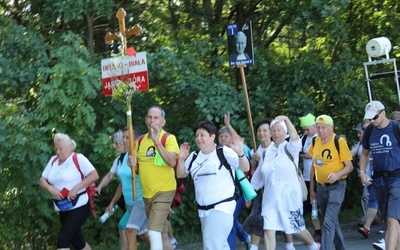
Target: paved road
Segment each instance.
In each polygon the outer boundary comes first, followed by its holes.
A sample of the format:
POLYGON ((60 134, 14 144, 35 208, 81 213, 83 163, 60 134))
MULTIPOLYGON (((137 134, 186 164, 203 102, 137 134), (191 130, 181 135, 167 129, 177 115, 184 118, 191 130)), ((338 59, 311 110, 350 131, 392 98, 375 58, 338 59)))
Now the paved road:
MULTIPOLYGON (((365 250, 374 249, 372 246, 373 243, 384 237, 383 235, 378 233, 380 226, 372 226, 370 237, 366 239, 361 234, 357 232, 357 225, 355 223, 342 226, 342 231, 344 235, 346 244, 348 250, 365 250)), ((295 239, 295 246, 296 250, 305 250, 309 248, 301 241, 295 239)), ((284 250, 285 246, 283 242, 283 237, 282 240, 276 249, 284 250)))
MULTIPOLYGON (((354 223, 343 225, 342 223, 342 231, 344 235, 347 247, 348 250, 373 250, 372 243, 376 242, 384 236, 378 233, 380 226, 373 226, 371 230, 371 234, 369 238, 365 239, 362 235, 357 232, 357 227, 356 222, 352 222, 354 223)), ((182 250, 203 250, 202 244, 198 244, 180 244, 177 249, 182 250)), ((285 244, 282 235, 277 235, 277 250, 285 250, 285 244)), ((295 238, 294 241, 296 250, 307 250, 308 248, 303 242, 295 238)), ((237 250, 245 250, 243 243, 238 241, 237 244, 237 250)), ((262 244, 259 249, 262 250, 264 249, 262 244)), ((313 233, 312 229, 310 233, 313 233)))

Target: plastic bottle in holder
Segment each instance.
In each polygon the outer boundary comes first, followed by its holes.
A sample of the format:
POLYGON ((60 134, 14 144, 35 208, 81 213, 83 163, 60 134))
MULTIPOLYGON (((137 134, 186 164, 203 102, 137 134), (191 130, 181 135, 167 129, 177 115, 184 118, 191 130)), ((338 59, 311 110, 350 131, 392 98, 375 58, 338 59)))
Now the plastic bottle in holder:
POLYGON ((112 209, 110 213, 106 211, 99 219, 100 222, 103 223, 113 214, 118 207, 118 205, 115 205, 112 209))
POLYGON ((318 219, 318 208, 317 201, 315 200, 313 200, 312 205, 311 219, 314 220, 318 219))

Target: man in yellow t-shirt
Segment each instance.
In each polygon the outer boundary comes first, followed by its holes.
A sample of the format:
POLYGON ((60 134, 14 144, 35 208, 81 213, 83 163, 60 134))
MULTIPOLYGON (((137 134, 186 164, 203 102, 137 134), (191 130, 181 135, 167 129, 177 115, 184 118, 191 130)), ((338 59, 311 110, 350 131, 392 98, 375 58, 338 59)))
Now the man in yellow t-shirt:
POLYGON ((323 225, 321 245, 321 249, 333 249, 333 243, 336 249, 345 249, 344 238, 339 223, 338 216, 341 205, 344 199, 346 187, 346 177, 353 169, 351 153, 344 138, 339 137, 337 141, 333 132, 334 128, 333 123, 333 119, 327 115, 319 115, 315 121, 315 125, 318 135, 310 147, 308 151, 313 157, 313 163, 311 167, 310 178, 310 201, 317 200, 318 205, 323 218, 323 225), (317 194, 313 192, 315 185, 315 179, 317 183, 317 194), (339 149, 335 144, 338 144, 339 149))
POLYGON ((137 149, 137 159, 143 198, 145 203, 146 212, 148 219, 148 233, 150 241, 151 250, 173 249, 167 235, 167 218, 170 212, 170 208, 176 191, 176 184, 174 168, 176 164, 176 160, 179 153, 179 147, 175 136, 171 134, 167 136, 164 146, 161 141, 162 136, 166 133, 163 128, 166 122, 165 117, 165 112, 161 107, 153 106, 148 111, 145 121, 148 131, 144 136, 140 144, 137 149))

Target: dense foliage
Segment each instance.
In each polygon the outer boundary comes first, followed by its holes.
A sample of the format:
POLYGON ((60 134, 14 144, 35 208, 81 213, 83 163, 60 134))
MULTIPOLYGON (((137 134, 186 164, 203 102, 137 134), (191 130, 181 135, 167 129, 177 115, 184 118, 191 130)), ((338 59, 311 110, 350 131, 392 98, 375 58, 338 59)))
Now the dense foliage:
MULTIPOLYGON (((365 50, 366 43, 374 37, 387 36, 392 42, 391 58, 398 56, 400 40, 397 30, 400 24, 400 3, 396 0, 320 0, 292 1, 270 0, 261 1, 221 0, 210 1, 171 0, 125 1, 95 0, 76 1, 0 0, 0 146, 0 232, 0 249, 19 249, 24 248, 41 249, 53 247, 59 224, 48 194, 38 187, 38 180, 45 165, 54 151, 52 147, 52 135, 56 132, 65 132, 78 142, 78 150, 90 158, 102 177, 108 171, 115 156, 110 143, 110 135, 117 129, 126 125, 124 105, 102 95, 101 84, 100 61, 118 50, 118 44, 108 45, 104 42, 105 32, 117 32, 118 24, 115 13, 122 6, 127 13, 126 26, 130 27, 138 23, 144 28, 143 36, 128 38, 128 44, 137 50, 147 52, 151 90, 133 96, 133 124, 145 132, 144 117, 149 106, 159 104, 166 110, 167 118, 166 130, 176 135, 180 142, 188 141, 195 147, 191 129, 196 120, 209 119, 221 125, 224 112, 230 111, 233 115, 232 124, 251 142, 239 69, 228 67, 227 42, 225 28, 228 23, 251 20, 253 25, 255 65, 244 69, 253 120, 286 113, 297 125, 298 117, 311 112, 317 115, 325 112, 334 118, 336 131, 347 135, 350 146, 355 141, 355 134, 352 128, 362 119, 363 108, 368 101, 363 65, 368 59, 365 50)), ((183 198, 183 205, 176 210, 172 218, 175 234, 184 239, 198 235, 200 230, 193 199, 192 184, 187 183, 188 188, 183 198)), ((116 223, 101 224, 90 218, 85 224, 88 241, 99 249, 117 245, 116 223)), ((399 108, 396 86, 391 77, 372 82, 374 98, 384 101, 389 112, 399 108)), ((359 206, 360 185, 353 173, 344 207, 359 206)), ((113 193, 114 183, 96 201, 98 213, 102 213, 113 193)))

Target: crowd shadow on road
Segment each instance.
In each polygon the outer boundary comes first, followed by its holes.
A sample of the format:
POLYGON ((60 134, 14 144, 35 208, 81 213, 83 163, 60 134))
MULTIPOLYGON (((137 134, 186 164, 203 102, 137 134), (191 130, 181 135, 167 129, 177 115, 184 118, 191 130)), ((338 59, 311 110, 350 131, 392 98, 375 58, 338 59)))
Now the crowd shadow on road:
MULTIPOLYGON (((364 250, 373 249, 372 244, 380 239, 381 239, 385 236, 377 232, 381 229, 381 225, 375 225, 371 227, 371 233, 369 238, 365 238, 357 231, 358 227, 355 221, 345 224, 341 224, 342 231, 344 236, 347 249, 356 250, 364 250)), ((177 250, 202 250, 203 248, 202 243, 190 243, 186 244, 179 244, 177 250)), ((277 250, 285 250, 285 244, 283 234, 277 232, 277 250)), ((294 243, 296 250, 304 250, 308 249, 308 248, 303 241, 296 237, 294 237, 294 243)), ((247 250, 243 242, 237 241, 237 250, 247 250)), ((264 249, 263 241, 259 247, 259 250, 264 249)), ((309 227, 309 231, 313 234, 313 229, 309 227)), ((331 248, 334 249, 334 247, 331 248)))

